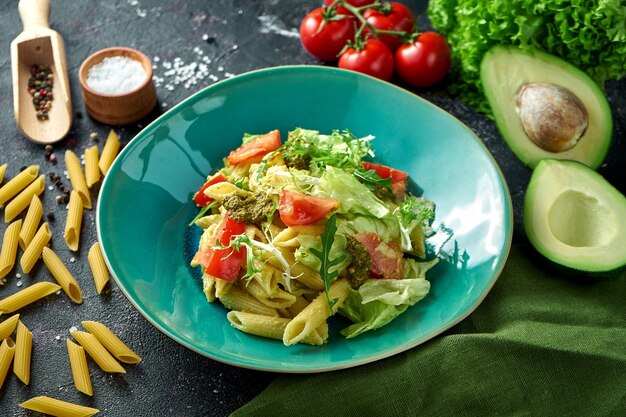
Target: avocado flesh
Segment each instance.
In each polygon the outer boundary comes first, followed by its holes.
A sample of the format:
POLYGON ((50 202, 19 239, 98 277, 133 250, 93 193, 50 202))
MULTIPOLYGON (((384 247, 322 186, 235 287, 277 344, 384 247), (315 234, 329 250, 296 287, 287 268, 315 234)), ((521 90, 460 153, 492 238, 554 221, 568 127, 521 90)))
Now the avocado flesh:
POLYGON ((626 271, 626 198, 600 175, 582 164, 572 161, 563 161, 547 159, 539 162, 533 173, 526 193, 524 205, 524 228, 531 243, 543 256, 560 265, 582 273, 597 274, 597 278, 616 278, 626 271))
POLYGON ((596 83, 579 69, 556 57, 539 51, 523 51, 513 46, 496 46, 486 53, 481 64, 481 80, 484 92, 490 104, 498 129, 514 154, 525 164, 534 168, 540 160, 547 158, 578 161, 594 169, 602 163, 608 151, 612 137, 612 117, 610 108, 602 91, 596 83), (524 86, 531 83, 547 83, 562 87, 570 91, 583 103, 588 115, 588 125, 583 135, 571 149, 560 152, 552 152, 541 148, 527 136, 517 111, 518 94, 524 86))

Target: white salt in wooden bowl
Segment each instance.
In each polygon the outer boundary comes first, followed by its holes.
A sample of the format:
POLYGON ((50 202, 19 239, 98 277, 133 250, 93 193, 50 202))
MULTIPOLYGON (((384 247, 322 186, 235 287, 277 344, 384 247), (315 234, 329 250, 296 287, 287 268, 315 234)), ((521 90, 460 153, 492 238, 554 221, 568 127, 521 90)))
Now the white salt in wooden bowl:
MULTIPOLYGON (((148 115, 155 106, 157 101, 156 90, 152 81, 153 74, 151 61, 146 55, 132 48, 120 47, 113 47, 100 50, 90 56, 84 61, 79 70, 79 80, 81 85, 84 104, 90 116, 98 121, 111 125, 123 125, 133 123, 148 115), (94 66, 101 63, 104 59, 110 57, 122 57, 129 58, 140 63, 146 74, 145 80, 130 91, 121 93, 111 92, 111 89, 98 91, 88 84, 89 71, 94 66)), ((111 73, 111 80, 114 84, 119 78, 119 74, 111 73)))

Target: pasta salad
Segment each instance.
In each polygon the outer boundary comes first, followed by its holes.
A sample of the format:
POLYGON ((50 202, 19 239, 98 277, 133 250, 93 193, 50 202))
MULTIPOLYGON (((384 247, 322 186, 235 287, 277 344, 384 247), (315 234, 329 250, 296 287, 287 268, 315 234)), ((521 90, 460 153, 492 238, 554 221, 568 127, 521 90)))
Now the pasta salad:
POLYGON ((262 135, 243 135, 242 145, 226 156, 223 168, 209 177, 192 199, 201 210, 191 224, 203 228, 197 251, 190 264, 203 270, 203 289, 209 303, 218 300, 229 310, 227 317, 232 326, 244 332, 280 340, 286 345, 301 343, 322 346, 328 339, 328 318, 337 313, 354 322, 340 332, 348 339, 385 325, 428 294, 431 285, 424 275, 439 259, 425 261, 425 238, 430 232, 435 209, 433 201, 407 193, 408 173, 365 160, 374 157, 372 146, 373 135, 359 138, 346 130, 323 134, 317 131, 298 128, 290 132, 283 144, 278 129, 262 135))

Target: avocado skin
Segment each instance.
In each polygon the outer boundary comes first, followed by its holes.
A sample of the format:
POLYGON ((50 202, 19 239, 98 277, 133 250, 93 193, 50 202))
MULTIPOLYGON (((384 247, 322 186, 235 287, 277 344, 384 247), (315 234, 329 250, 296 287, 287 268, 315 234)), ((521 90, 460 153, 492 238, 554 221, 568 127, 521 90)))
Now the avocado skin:
POLYGON ((483 91, 490 104, 497 127, 509 148, 522 163, 532 169, 543 159, 575 160, 584 164, 595 170, 602 164, 612 143, 613 129, 612 112, 602 88, 580 69, 553 55, 536 49, 524 50, 511 45, 496 45, 484 55, 480 69, 483 91), (519 90, 523 85, 538 82, 554 84, 568 89, 579 98, 590 113, 589 126, 577 145, 565 152, 553 152, 547 151, 534 144, 524 131, 515 106, 519 90))
POLYGON ((530 245, 532 248, 532 254, 535 261, 539 264, 543 265, 546 269, 551 271, 556 275, 575 281, 585 283, 589 283, 603 281, 613 281, 626 277, 626 264, 615 269, 604 271, 585 271, 562 265, 550 259, 537 250, 534 246, 530 245))

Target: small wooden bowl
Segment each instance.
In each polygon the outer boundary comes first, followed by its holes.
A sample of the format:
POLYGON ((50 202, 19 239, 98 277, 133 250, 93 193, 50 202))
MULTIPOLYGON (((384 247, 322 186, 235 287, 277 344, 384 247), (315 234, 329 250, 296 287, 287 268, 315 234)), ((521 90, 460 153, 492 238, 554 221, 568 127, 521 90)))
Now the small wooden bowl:
POLYGON ((153 74, 151 61, 146 55, 134 49, 123 47, 111 47, 96 52, 87 58, 82 64, 79 70, 79 79, 82 89, 83 101, 88 112, 95 120, 111 125, 123 125, 133 123, 148 115, 155 106, 157 101, 156 90, 152 81, 153 74), (91 67, 102 62, 106 57, 123 56, 140 62, 147 74, 145 82, 135 89, 127 93, 115 95, 98 93, 87 85, 87 76, 91 67))

